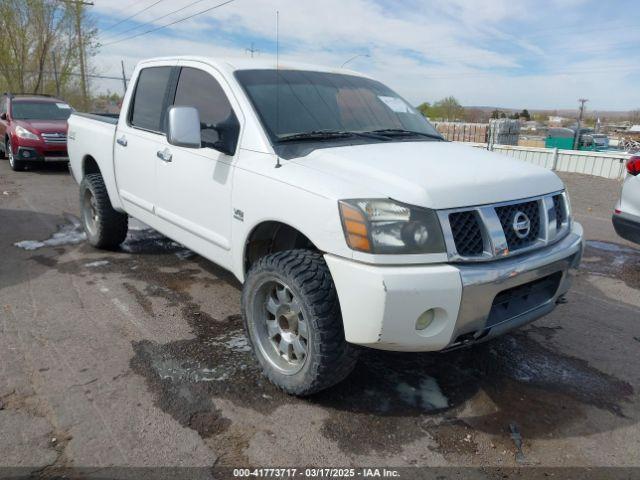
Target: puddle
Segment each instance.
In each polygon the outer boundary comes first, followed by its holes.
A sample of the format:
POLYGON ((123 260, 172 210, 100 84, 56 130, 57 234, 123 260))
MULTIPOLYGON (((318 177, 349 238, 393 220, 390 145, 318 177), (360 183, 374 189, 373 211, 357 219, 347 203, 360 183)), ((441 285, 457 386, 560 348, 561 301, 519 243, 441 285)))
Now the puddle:
POLYGON ((53 247, 67 245, 75 245, 85 241, 86 237, 79 220, 74 216, 66 214, 65 217, 69 223, 63 224, 58 226, 58 231, 52 235, 49 239, 43 240, 26 240, 14 243, 14 246, 27 250, 36 250, 45 247, 53 247))
POLYGON ((613 243, 598 241, 587 241, 582 263, 580 269, 589 273, 597 275, 602 275, 617 279, 622 280, 630 287, 636 289, 640 289, 640 251, 632 248, 613 243))

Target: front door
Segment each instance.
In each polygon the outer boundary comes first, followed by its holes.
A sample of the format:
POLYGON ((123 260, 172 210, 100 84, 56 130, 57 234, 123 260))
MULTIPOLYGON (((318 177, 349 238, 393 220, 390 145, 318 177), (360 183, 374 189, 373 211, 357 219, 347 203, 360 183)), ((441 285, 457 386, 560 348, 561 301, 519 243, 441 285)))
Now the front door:
POLYGON ((166 98, 171 84, 172 66, 147 67, 140 71, 128 112, 122 112, 117 131, 114 149, 114 161, 119 193, 129 212, 142 220, 151 220, 154 213, 157 200, 156 187, 156 173, 158 161, 157 152, 162 148, 165 137, 165 128, 164 121, 166 98))
POLYGON ((234 158, 222 153, 213 147, 219 136, 211 127, 235 115, 227 94, 221 85, 226 85, 214 69, 195 62, 183 62, 178 78, 173 105, 197 107, 200 115, 202 142, 201 148, 186 148, 170 145, 165 141, 165 158, 159 159, 157 170, 157 216, 180 228, 183 234, 180 240, 225 267, 230 262, 231 228, 231 188, 234 158))

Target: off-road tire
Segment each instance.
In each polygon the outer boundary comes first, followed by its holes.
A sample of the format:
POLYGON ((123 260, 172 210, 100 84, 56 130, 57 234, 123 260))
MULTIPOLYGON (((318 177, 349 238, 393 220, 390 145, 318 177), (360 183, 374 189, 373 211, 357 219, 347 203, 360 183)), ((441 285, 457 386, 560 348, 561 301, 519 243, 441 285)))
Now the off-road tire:
POLYGON ((128 228, 128 216, 115 210, 112 206, 101 174, 90 174, 85 176, 80 185, 80 199, 81 221, 89 243, 96 248, 108 250, 115 250, 125 240, 128 228), (91 225, 85 214, 87 208, 92 208, 86 203, 91 200, 89 194, 95 199, 94 206, 95 217, 91 225))
POLYGON ((329 270, 321 254, 310 250, 288 250, 265 256, 257 261, 248 272, 242 294, 242 312, 246 334, 256 359, 264 374, 271 382, 287 393, 298 396, 307 396, 337 384, 348 376, 356 365, 359 349, 355 346, 346 342, 337 292, 329 270), (279 371, 264 354, 255 342, 260 342, 259 335, 256 331, 256 322, 266 321, 256 314, 256 303, 260 303, 258 292, 264 284, 276 280, 287 285, 295 296, 299 304, 310 334, 307 344, 308 352, 302 368, 294 374, 285 374, 279 371))

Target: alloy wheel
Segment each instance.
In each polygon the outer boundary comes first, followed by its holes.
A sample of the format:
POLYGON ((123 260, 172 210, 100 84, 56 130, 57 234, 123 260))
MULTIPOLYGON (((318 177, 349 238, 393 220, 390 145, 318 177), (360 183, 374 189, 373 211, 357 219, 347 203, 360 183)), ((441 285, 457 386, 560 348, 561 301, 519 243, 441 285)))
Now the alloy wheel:
POLYGON ((309 329, 298 299, 291 289, 280 280, 274 279, 263 284, 255 298, 254 308, 255 316, 254 331, 258 346, 263 354, 271 364, 284 374, 291 375, 301 370, 307 359, 309 348, 309 329))

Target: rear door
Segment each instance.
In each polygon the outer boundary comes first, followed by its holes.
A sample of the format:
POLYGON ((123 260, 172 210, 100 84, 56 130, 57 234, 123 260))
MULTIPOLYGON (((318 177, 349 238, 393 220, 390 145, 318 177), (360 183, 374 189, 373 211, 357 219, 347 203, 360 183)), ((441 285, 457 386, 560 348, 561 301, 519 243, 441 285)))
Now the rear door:
POLYGON ((230 258, 231 228, 231 187, 234 158, 218 151, 212 147, 218 139, 216 131, 206 127, 222 122, 240 110, 232 107, 230 92, 224 80, 214 68, 196 62, 182 62, 173 103, 177 106, 191 106, 197 108, 200 115, 202 142, 201 148, 184 148, 166 144, 171 160, 158 162, 158 207, 156 211, 158 216, 178 227, 186 234, 184 243, 205 254, 218 263, 224 266, 230 258))
POLYGON ((120 196, 128 211, 143 220, 154 214, 157 201, 156 187, 158 158, 157 154, 163 147, 165 136, 165 116, 168 97, 173 76, 178 70, 174 67, 168 65, 148 67, 141 70, 137 78, 137 82, 127 112, 123 112, 116 134, 116 142, 114 146, 114 158, 116 177, 120 196))

